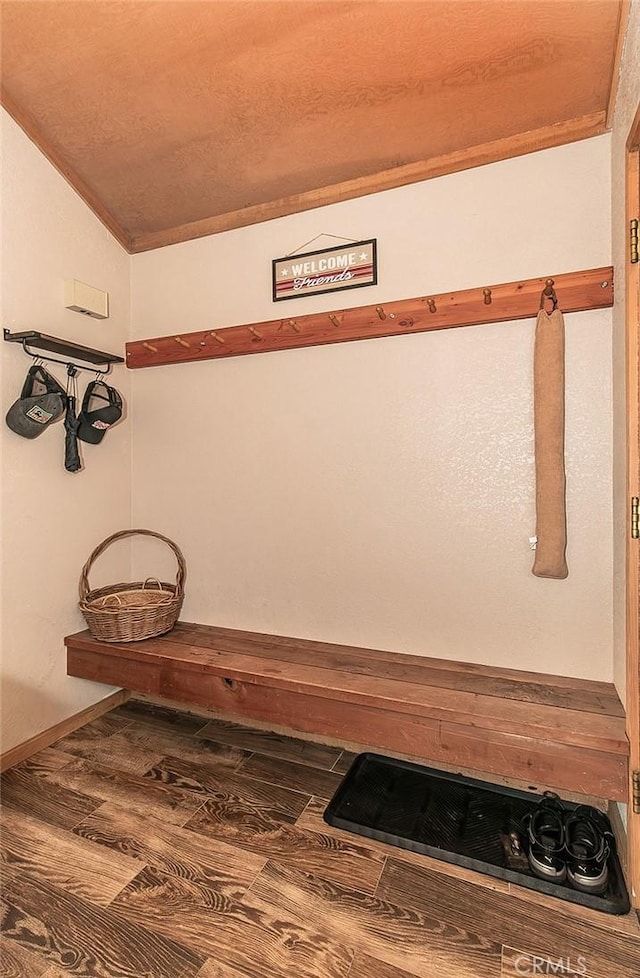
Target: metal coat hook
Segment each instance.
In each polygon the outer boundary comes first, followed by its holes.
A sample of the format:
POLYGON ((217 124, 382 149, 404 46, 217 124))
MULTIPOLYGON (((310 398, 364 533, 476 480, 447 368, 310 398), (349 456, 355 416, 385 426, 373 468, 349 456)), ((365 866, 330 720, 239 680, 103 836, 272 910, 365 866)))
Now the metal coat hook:
POLYGON ((492 302, 492 289, 488 288, 483 289, 484 299, 484 304, 489 306, 492 302))
POLYGON ((4 327, 3 332, 4 341, 19 344, 25 354, 34 360, 36 364, 46 362, 54 363, 73 368, 77 371, 85 370, 103 376, 108 374, 112 363, 125 363, 124 358, 117 355, 90 348, 58 337, 48 335, 35 330, 13 333, 4 327), (49 356, 51 352, 59 354, 59 357, 49 356), (105 369, 100 369, 98 365, 104 365, 105 369), (39 352, 32 352, 31 346, 39 352))
POLYGON ((548 278, 545 283, 545 287, 542 291, 540 301, 540 310, 543 310, 545 305, 545 299, 550 299, 552 303, 552 312, 556 310, 558 305, 558 301, 554 286, 554 281, 552 278, 548 278))
POLYGON ((436 304, 434 299, 429 297, 426 301, 430 312, 434 314, 437 310, 436 304))
POLYGON ((76 364, 71 361, 52 357, 34 353, 27 348, 27 341, 23 341, 21 345, 24 352, 33 359, 36 364, 47 362, 66 366, 68 375, 73 376, 81 370, 88 370, 100 376, 105 376, 109 374, 110 370, 110 366, 108 363, 105 369, 99 369, 94 366, 89 366, 85 364, 76 364), (73 370, 73 375, 69 372, 73 370))

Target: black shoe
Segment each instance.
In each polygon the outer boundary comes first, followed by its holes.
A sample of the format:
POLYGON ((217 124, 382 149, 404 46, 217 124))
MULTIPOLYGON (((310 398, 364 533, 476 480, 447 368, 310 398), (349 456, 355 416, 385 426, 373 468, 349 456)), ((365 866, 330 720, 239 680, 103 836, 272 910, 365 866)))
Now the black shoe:
POLYGON ((608 868, 607 864, 613 842, 613 835, 602 813, 589 806, 580 806, 565 817, 565 842, 568 880, 572 887, 583 892, 601 894, 606 890, 608 879, 608 868))
POLYGON ((565 811, 557 795, 547 792, 536 808, 523 820, 527 835, 529 864, 533 873, 540 878, 555 883, 563 883, 567 877, 567 870, 565 846, 565 811))

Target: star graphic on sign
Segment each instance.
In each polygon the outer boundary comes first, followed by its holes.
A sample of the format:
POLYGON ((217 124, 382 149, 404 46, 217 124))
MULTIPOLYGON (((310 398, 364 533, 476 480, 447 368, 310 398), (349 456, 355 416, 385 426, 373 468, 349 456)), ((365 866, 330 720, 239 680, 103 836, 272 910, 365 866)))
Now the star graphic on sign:
POLYGON ((360 256, 360 260, 363 261, 367 260, 368 256, 369 255, 365 252, 362 252, 360 256))
POLYGON ((283 268, 281 272, 281 276, 285 278, 288 274, 288 269, 284 268, 283 268))

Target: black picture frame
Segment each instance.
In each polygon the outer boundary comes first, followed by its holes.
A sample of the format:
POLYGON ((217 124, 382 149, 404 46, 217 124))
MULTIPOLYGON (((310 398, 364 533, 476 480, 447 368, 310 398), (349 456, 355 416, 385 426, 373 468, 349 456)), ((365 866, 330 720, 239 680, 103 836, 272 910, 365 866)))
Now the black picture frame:
MULTIPOLYGON (((272 260, 272 301, 277 302, 303 298, 307 296, 341 292, 353 289, 373 286, 378 284, 377 246, 377 238, 371 238, 327 248, 320 249, 300 254, 285 256, 272 260), (367 281, 358 281, 336 286, 331 284, 326 287, 316 287, 292 294, 278 295, 278 284, 281 278, 279 274, 281 264, 313 264, 319 256, 326 256, 327 260, 335 253, 343 253, 371 246, 371 270, 367 274, 367 281)), ((305 278, 311 276, 327 278, 332 276, 327 275, 321 276, 316 272, 305 273, 305 278)), ((361 266, 357 265, 353 267, 357 270, 361 266)), ((345 270, 350 270, 348 265, 345 270)), ((326 271, 332 272, 333 268, 326 271)))

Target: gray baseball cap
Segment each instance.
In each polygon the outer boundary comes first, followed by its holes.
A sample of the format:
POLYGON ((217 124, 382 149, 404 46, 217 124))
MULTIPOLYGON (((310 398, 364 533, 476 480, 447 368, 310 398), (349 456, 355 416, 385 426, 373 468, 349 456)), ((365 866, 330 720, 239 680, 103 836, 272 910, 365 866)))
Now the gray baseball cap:
POLYGON ((34 365, 29 370, 20 396, 9 409, 6 416, 6 424, 17 434, 30 440, 40 436, 48 425, 57 420, 63 415, 65 409, 66 393, 57 380, 40 365, 34 365))

